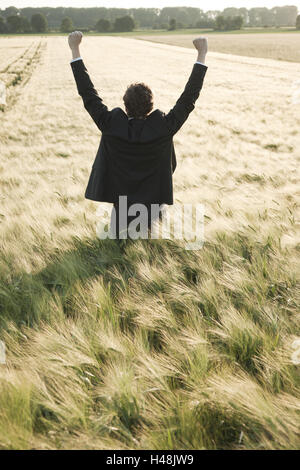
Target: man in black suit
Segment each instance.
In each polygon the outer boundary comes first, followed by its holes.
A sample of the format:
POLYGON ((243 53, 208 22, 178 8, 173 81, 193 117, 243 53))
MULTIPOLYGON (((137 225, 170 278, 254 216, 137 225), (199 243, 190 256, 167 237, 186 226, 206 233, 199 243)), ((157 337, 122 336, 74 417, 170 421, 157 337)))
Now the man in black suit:
POLYGON ((194 108, 202 87, 207 68, 205 61, 207 50, 207 39, 202 37, 195 39, 193 43, 198 53, 197 60, 193 67, 191 74, 183 92, 172 109, 166 114, 158 109, 153 110, 153 98, 151 90, 143 83, 132 84, 127 89, 123 97, 126 113, 119 106, 109 111, 96 91, 79 52, 79 45, 82 39, 82 33, 74 30, 67 38, 74 58, 70 62, 79 95, 81 96, 85 107, 102 134, 99 146, 85 193, 86 199, 113 203, 112 221, 115 221, 116 238, 128 238, 127 228, 141 210, 137 204, 142 204, 147 210, 147 227, 151 228, 153 219, 161 216, 161 204, 173 205, 173 194, 172 175, 176 167, 176 156, 173 141, 173 137, 182 126, 194 108), (125 197, 128 206, 123 206, 125 197))

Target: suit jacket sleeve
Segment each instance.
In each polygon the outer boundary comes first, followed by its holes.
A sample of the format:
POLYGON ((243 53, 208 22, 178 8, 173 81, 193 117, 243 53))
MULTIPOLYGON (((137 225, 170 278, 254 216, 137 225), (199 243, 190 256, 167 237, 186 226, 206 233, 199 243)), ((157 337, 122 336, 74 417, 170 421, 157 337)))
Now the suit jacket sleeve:
POLYGON ((82 59, 70 63, 73 72, 79 95, 82 97, 85 109, 86 109, 94 121, 98 128, 102 131, 108 125, 110 118, 110 112, 107 107, 107 106, 103 104, 102 100, 99 96, 90 78, 87 70, 82 59))
POLYGON ((207 70, 207 66, 199 64, 194 64, 191 74, 183 92, 177 101, 174 107, 165 116, 167 126, 173 135, 179 130, 187 119, 189 115, 193 110, 195 106, 195 103, 199 96, 202 88, 205 75, 207 70))

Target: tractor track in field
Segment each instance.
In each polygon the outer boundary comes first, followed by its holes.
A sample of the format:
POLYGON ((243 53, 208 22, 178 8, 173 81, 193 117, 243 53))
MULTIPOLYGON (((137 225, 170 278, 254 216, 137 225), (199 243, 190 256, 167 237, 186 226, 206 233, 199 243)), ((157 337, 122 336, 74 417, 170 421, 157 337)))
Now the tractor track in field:
POLYGON ((19 98, 21 90, 27 83, 30 79, 34 70, 39 63, 43 52, 47 48, 47 43, 41 40, 37 43, 36 41, 31 43, 22 54, 15 59, 3 69, 0 72, 0 79, 5 83, 6 89, 6 105, 0 105, 0 111, 4 112, 12 108, 19 98))

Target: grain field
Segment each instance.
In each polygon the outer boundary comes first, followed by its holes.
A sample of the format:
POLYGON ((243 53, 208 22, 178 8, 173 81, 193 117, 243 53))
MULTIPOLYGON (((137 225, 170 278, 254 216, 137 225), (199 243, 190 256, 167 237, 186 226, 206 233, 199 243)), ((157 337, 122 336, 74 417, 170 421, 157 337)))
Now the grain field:
MULTIPOLYGON (((300 104, 298 95, 300 64, 267 59, 210 52, 207 60, 208 70, 201 95, 193 113, 175 138, 178 166, 174 175, 175 202, 205 204, 205 245, 200 251, 186 251, 178 240, 136 240, 119 245, 113 240, 99 240, 96 235, 98 204, 84 199, 84 191, 101 136, 78 96, 69 62, 71 56, 65 36, 0 38, 0 79, 7 85, 7 104, 0 109, 0 213, 1 235, 0 272, 0 339, 5 347, 5 360, 0 366, 0 449, 299 449, 299 218, 300 104)), ((84 37, 80 52, 97 90, 109 108, 122 105, 122 96, 129 82, 144 81, 154 90, 155 107, 168 111, 180 95, 196 58, 195 50, 123 37, 84 37)))

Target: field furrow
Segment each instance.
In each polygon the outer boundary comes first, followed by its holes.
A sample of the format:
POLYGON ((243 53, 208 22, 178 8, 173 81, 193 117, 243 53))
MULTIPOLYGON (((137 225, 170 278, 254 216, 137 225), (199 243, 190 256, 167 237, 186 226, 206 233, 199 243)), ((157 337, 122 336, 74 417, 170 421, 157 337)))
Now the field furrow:
POLYGON ((9 62, 0 72, 0 80, 5 84, 6 90, 6 106, 0 105, 0 111, 7 111, 8 108, 13 106, 21 92, 22 87, 26 85, 35 67, 38 63, 41 55, 46 46, 45 42, 39 40, 35 40, 26 48, 24 52, 9 62))

